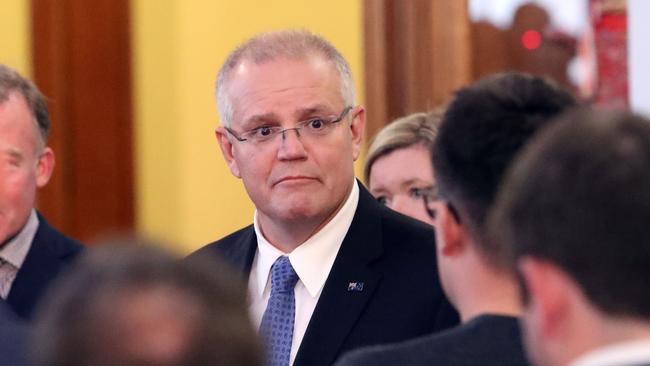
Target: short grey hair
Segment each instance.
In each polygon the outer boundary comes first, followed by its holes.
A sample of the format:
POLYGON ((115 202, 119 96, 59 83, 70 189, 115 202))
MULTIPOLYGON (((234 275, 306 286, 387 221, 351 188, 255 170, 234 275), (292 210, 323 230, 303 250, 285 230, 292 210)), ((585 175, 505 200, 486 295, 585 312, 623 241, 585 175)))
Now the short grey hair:
POLYGON ((43 145, 47 143, 50 127, 50 122, 47 104, 43 95, 39 90, 34 83, 20 75, 17 71, 5 65, 0 64, 0 104, 6 102, 12 93, 17 92, 24 97, 33 116, 41 138, 43 145))
POLYGON ((232 103, 226 91, 226 85, 230 78, 232 72, 242 61, 250 61, 257 65, 280 58, 285 58, 301 60, 315 54, 319 55, 328 61, 332 62, 340 77, 341 87, 341 94, 347 105, 353 105, 355 101, 355 89, 351 70, 348 63, 338 50, 329 42, 322 37, 305 30, 283 30, 278 31, 262 33, 246 41, 236 48, 228 57, 222 66, 218 74, 216 84, 216 98, 222 124, 230 126, 234 112, 232 103))

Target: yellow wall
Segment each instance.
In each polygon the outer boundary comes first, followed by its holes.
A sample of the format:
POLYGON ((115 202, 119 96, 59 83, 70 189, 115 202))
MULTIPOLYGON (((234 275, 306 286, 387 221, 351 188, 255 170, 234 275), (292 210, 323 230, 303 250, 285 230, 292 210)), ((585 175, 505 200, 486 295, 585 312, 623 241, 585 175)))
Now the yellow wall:
POLYGON ((15 69, 22 74, 27 76, 31 75, 31 45, 29 15, 29 6, 30 2, 26 0, 2 0, 0 3, 0 63, 7 65, 15 69))
POLYGON ((231 176, 220 154, 213 132, 218 123, 213 93, 216 72, 228 53, 239 43, 259 32, 283 28, 305 28, 325 36, 341 51, 351 64, 361 96, 362 66, 362 10, 360 0, 321 0, 315 1, 293 0, 213 0, 132 0, 134 93, 136 150, 137 202, 137 227, 141 233, 178 244, 180 252, 186 253, 252 222, 253 209, 240 181, 231 176))

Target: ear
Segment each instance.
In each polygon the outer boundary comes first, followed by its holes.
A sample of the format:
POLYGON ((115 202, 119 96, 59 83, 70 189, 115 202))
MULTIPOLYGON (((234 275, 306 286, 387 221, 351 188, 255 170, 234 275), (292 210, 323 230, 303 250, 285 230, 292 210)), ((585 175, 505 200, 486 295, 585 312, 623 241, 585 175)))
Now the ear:
POLYGON ((547 339, 556 338, 566 320, 566 316, 570 310, 569 305, 570 292, 572 291, 570 280, 566 274, 556 266, 551 263, 529 257, 524 257, 518 261, 518 267, 525 283, 525 287, 528 292, 529 302, 528 306, 533 315, 536 320, 537 332, 547 339))
POLYGON ((354 113, 350 128, 352 136, 352 146, 353 158, 355 162, 360 155, 365 127, 366 118, 365 109, 363 106, 359 106, 350 111, 354 113))
POLYGON ((436 203, 436 209, 435 226, 441 237, 438 244, 440 253, 445 256, 454 256, 460 254, 466 247, 468 238, 464 228, 455 218, 448 205, 445 202, 441 201, 436 203))
POLYGON ((218 127, 215 131, 215 135, 219 144, 222 154, 232 174, 237 178, 241 178, 240 171, 236 160, 234 157, 234 146, 228 138, 227 134, 228 132, 222 127, 218 127))
POLYGON ((49 181, 53 172, 55 164, 55 158, 53 150, 49 147, 45 147, 42 152, 38 160, 36 170, 36 185, 40 188, 45 186, 49 181))

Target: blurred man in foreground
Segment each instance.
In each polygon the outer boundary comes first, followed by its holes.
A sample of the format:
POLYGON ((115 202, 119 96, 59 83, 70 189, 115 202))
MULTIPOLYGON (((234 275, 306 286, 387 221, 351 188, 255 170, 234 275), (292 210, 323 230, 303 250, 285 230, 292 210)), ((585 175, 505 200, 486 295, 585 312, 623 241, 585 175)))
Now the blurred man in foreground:
POLYGON ((261 352, 246 311, 244 290, 237 278, 222 268, 213 268, 213 262, 207 263, 201 260, 181 261, 158 250, 126 243, 130 246, 107 246, 87 252, 70 272, 63 275, 40 309, 33 345, 35 366, 189 366, 222 365, 261 366, 261 352))
POLYGON ((581 111, 564 117, 531 144, 516 165, 500 194, 491 220, 494 236, 512 250, 512 257, 523 279, 525 300, 524 324, 527 350, 537 365, 608 366, 633 366, 650 365, 650 293, 647 288, 650 272, 650 120, 622 112, 581 111))

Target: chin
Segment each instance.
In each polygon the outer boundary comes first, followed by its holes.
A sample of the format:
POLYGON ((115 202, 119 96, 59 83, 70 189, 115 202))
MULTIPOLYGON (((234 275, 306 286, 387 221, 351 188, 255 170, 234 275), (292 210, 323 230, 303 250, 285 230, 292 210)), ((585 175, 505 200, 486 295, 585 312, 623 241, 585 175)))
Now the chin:
POLYGON ((308 206, 292 206, 284 209, 281 215, 286 220, 294 221, 295 220, 308 220, 313 218, 319 216, 317 211, 308 206))

